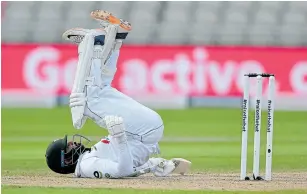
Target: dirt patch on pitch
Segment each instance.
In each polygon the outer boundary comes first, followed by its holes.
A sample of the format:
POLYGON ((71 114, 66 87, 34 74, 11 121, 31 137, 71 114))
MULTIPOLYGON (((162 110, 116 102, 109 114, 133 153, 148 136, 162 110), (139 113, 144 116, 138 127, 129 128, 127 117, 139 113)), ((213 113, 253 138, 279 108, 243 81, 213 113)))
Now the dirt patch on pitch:
POLYGON ((274 174, 274 181, 238 181, 239 174, 197 173, 183 176, 157 177, 151 176, 151 175, 134 178, 122 179, 87 179, 73 178, 70 176, 61 176, 52 174, 32 176, 27 175, 13 176, 2 176, 2 185, 29 186, 52 187, 67 187, 90 188, 120 188, 143 189, 165 189, 193 190, 247 190, 251 191, 270 190, 307 189, 307 172, 303 172, 299 173, 282 173, 274 174))

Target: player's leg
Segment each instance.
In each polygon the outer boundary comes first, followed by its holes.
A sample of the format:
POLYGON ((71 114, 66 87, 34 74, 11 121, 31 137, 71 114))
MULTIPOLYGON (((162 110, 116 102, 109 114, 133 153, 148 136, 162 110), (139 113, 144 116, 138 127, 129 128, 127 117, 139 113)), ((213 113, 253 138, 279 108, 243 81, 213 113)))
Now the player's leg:
POLYGON ((97 29, 93 29, 73 28, 68 30, 63 34, 63 38, 79 45, 83 40, 86 34, 92 31, 97 31, 94 42, 94 51, 92 65, 91 77, 89 81, 96 80, 95 82, 100 85, 110 85, 113 80, 116 70, 117 61, 119 56, 120 49, 123 41, 127 37, 128 33, 131 29, 131 25, 126 21, 120 19, 108 12, 99 10, 91 12, 90 16, 94 19, 100 22, 102 28, 97 29))
POLYGON ((83 116, 85 108, 86 100, 86 95, 85 91, 86 79, 88 78, 92 60, 94 47, 94 37, 102 34, 102 30, 90 30, 84 29, 77 28, 66 31, 63 35, 64 39, 67 39, 78 43, 78 62, 76 70, 75 75, 74 81, 70 97, 69 105, 70 105, 73 124, 74 128, 81 129, 87 119, 83 116), (82 36, 81 41, 79 38, 82 36))
MULTIPOLYGON (((118 18, 109 12, 101 10, 97 10, 91 12, 90 16, 94 19, 98 21, 106 31, 106 36, 102 36, 96 37, 95 43, 99 48, 98 44, 99 45, 105 50, 107 49, 114 44, 114 48, 112 48, 108 54, 109 58, 105 64, 102 64, 100 72, 102 73, 101 80, 100 84, 101 83, 104 85, 111 85, 112 82, 116 71, 117 69, 117 61, 120 53, 120 49, 122 45, 123 41, 127 37, 128 33, 131 29, 131 24, 128 22, 118 18), (111 26, 119 26, 116 28, 116 32, 112 32, 107 29, 111 26), (116 33, 116 37, 113 43, 109 36, 113 36, 112 33, 116 33)), ((93 63, 99 63, 98 59, 97 61, 93 63)))
POLYGON ((127 34, 118 36, 118 26, 110 25, 102 29, 90 29, 74 28, 67 31, 63 34, 63 38, 78 44, 78 48, 79 58, 72 91, 70 98, 70 102, 73 124, 75 128, 80 129, 84 124, 87 118, 83 116, 84 114, 86 99, 90 97, 90 94, 95 93, 96 87, 91 91, 92 88, 85 88, 91 81, 93 85, 98 83, 99 87, 104 85, 109 86, 113 80, 116 70, 116 65, 119 54, 119 49, 122 43, 122 39, 126 37, 127 34))
MULTIPOLYGON (((91 77, 93 84, 101 88, 106 86, 110 86, 114 78, 117 68, 117 61, 120 54, 120 50, 122 43, 123 39, 122 38, 124 37, 119 37, 119 38, 115 36, 115 39, 113 39, 114 35, 112 34, 117 34, 117 30, 115 31, 106 31, 106 35, 98 36, 100 37, 95 37, 94 56, 92 63, 91 75, 90 79, 91 77), (102 58, 107 58, 107 60, 102 62, 102 58), (113 37, 108 37, 111 36, 113 37), (112 45, 114 44, 115 46, 112 45), (101 56, 104 55, 106 56, 101 56)), ((110 25, 106 30, 111 27, 110 25)))
POLYGON ((97 53, 107 50, 109 48, 110 51, 108 55, 109 57, 105 64, 101 64, 100 59, 93 59, 91 70, 91 77, 87 84, 87 103, 89 111, 103 118, 106 115, 117 115, 122 117, 127 125, 127 131, 133 134, 142 135, 150 130, 161 126, 163 123, 159 115, 155 112, 122 93, 111 87, 112 80, 116 71, 116 67, 121 45, 123 40, 131 29, 131 25, 127 22, 118 18, 110 13, 105 11, 98 10, 91 13, 91 17, 99 21, 102 25, 106 32, 105 36, 95 37, 95 49, 97 49, 97 53), (110 26, 118 26, 115 32, 108 30, 110 26), (114 37, 113 33, 122 34, 119 38, 111 39, 114 37), (110 49, 110 45, 115 45, 116 46, 110 49), (96 39, 101 38, 101 41, 96 39))

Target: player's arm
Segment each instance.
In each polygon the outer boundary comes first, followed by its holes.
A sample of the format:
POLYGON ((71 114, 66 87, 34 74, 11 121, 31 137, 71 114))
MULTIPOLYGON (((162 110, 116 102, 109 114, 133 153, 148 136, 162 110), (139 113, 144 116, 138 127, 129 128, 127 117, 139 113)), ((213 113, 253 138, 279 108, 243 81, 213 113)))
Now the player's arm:
POLYGON ((120 164, 119 162, 115 162, 107 159, 96 158, 95 162, 90 166, 89 166, 88 170, 84 170, 86 171, 86 176, 92 178, 118 178, 127 177, 134 173, 134 170, 132 166, 131 168, 127 165, 128 166, 123 165, 123 166, 118 165, 120 164))
POLYGON ((127 138, 124 131, 125 130, 123 120, 121 117, 113 116, 106 116, 104 119, 108 130, 110 135, 112 136, 119 151, 119 155, 118 162, 116 163, 108 163, 106 167, 110 173, 110 176, 114 178, 126 177, 134 173, 133 162, 132 156, 128 145, 127 138))

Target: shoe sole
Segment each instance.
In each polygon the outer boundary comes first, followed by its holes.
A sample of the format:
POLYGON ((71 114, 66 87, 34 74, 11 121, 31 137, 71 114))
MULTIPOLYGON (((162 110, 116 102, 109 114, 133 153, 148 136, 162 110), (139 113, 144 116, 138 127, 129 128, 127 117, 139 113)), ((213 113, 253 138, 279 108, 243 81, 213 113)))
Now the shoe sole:
MULTIPOLYGON (((63 33, 62 38, 65 40, 70 40, 70 36, 77 36, 84 37, 85 35, 88 31, 88 29, 80 28, 72 28, 68 30, 67 30, 63 33)), ((100 31, 101 31, 102 34, 104 31, 103 29, 99 28, 95 30, 100 31)))
POLYGON ((93 19, 98 20, 102 20, 111 24, 118 25, 123 29, 127 31, 131 31, 132 28, 130 23, 124 20, 118 18, 110 13, 111 12, 100 10, 94 10, 96 11, 92 11, 90 15, 93 19))
POLYGON ((81 31, 82 32, 86 31, 82 28, 72 28, 68 30, 67 30, 62 34, 62 38, 66 40, 69 40, 69 36, 71 35, 82 36, 82 35, 81 31), (80 33, 76 33, 74 32, 79 31, 80 33))

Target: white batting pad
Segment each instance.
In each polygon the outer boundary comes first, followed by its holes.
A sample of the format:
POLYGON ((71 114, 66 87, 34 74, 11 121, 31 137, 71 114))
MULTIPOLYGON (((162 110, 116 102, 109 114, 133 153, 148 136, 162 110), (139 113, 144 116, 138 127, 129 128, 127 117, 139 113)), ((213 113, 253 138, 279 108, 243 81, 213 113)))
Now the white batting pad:
MULTIPOLYGON (((94 35, 90 33, 85 35, 85 37, 79 46, 78 50, 79 56, 78 63, 72 90, 72 94, 77 93, 84 93, 86 79, 89 74, 90 67, 91 65, 91 60, 93 55, 94 39, 94 35)), ((85 121, 84 116, 85 105, 81 105, 71 107, 71 111, 73 126, 77 129, 81 129, 85 121)))

